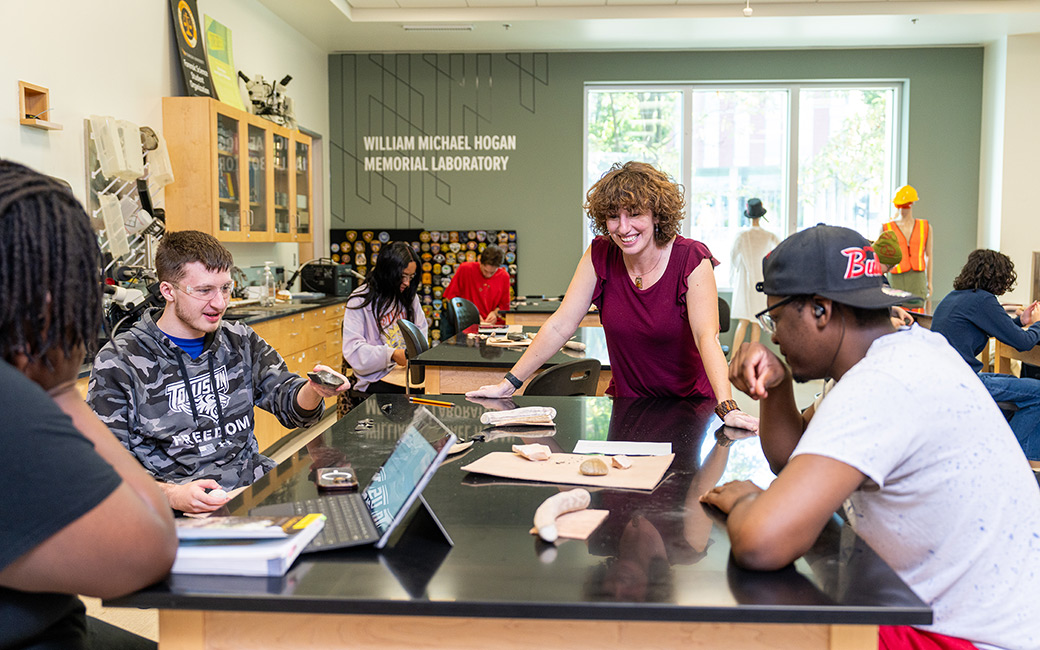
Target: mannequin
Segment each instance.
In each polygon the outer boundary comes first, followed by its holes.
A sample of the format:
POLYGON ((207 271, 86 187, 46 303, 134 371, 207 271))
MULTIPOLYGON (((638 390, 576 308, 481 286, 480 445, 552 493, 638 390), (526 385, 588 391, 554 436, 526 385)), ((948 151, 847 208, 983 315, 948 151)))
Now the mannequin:
POLYGON ((927 220, 915 218, 912 213, 913 204, 919 200, 918 194, 912 186, 907 185, 898 189, 893 202, 897 210, 895 218, 883 225, 882 232, 890 231, 895 233, 902 253, 902 261, 888 270, 889 282, 893 288, 908 291, 921 298, 903 305, 910 311, 931 313, 932 277, 932 246, 933 234, 931 226, 927 220))
POLYGON ((761 227, 759 222, 767 212, 758 198, 748 199, 744 215, 750 222, 750 227, 743 229, 736 237, 731 251, 733 290, 731 316, 738 321, 731 347, 731 359, 743 341, 745 333, 750 323, 750 342, 759 341, 761 328, 754 315, 767 307, 765 295, 755 291, 755 283, 762 281, 762 258, 780 242, 777 235, 761 227))

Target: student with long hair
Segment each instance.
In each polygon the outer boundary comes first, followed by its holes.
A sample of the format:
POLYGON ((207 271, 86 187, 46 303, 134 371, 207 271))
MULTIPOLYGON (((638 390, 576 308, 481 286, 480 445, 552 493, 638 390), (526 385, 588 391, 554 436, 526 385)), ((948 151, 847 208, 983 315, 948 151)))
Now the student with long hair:
POLYGON ((364 282, 348 297, 343 324, 342 347, 344 370, 352 369, 355 377, 353 389, 341 395, 337 410, 341 416, 373 393, 404 393, 404 387, 384 380, 396 367, 404 367, 407 362, 404 339, 397 322, 403 318, 415 323, 424 335, 428 335, 428 324, 417 294, 420 279, 418 274, 419 260, 417 255, 407 243, 395 242, 382 247, 375 264, 364 282))

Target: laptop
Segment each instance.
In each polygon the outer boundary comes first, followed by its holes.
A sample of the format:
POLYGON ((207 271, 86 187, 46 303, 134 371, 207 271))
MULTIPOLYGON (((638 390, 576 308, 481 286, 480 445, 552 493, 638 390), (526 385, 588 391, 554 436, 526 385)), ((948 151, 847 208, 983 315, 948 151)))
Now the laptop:
POLYGON ((289 515, 319 512, 326 514, 326 526, 303 552, 307 553, 370 544, 379 549, 384 548, 393 533, 403 520, 457 440, 457 436, 424 407, 420 407, 386 459, 363 491, 320 495, 314 499, 261 506, 250 510, 251 515, 270 516, 289 515))

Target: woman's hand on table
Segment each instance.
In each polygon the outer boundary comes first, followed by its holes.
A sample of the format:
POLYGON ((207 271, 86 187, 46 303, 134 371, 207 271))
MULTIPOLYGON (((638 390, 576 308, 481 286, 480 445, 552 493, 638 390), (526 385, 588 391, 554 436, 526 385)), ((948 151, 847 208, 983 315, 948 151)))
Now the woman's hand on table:
POLYGON ((713 488, 700 497, 700 502, 716 507, 724 513, 729 514, 733 509, 737 502, 745 498, 749 498, 764 491, 750 481, 742 481, 732 481, 713 488))
POLYGON ((727 412, 723 421, 725 426, 734 428, 743 429, 754 432, 757 432, 759 428, 759 418, 737 409, 727 412))
POLYGON ((402 348, 396 348, 393 352, 391 358, 397 366, 404 367, 407 365, 407 358, 406 351, 402 348))
POLYGON ((759 342, 749 342, 740 346, 729 366, 729 377, 734 386, 754 399, 758 400, 768 398, 768 391, 780 385, 788 375, 786 366, 772 351, 759 342))
POLYGON ((507 380, 504 379, 497 384, 481 386, 478 390, 466 392, 466 397, 499 399, 509 397, 514 394, 516 390, 512 384, 507 380))

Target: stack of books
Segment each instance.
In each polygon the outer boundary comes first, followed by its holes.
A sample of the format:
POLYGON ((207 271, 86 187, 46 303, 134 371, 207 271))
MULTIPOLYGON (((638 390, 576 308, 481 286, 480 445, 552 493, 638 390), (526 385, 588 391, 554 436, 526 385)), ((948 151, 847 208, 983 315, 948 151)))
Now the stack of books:
POLYGON ((180 543, 171 573, 255 576, 283 576, 301 552, 324 527, 326 517, 320 513, 300 516, 262 517, 254 516, 240 517, 181 518, 176 521, 177 532, 180 543))

